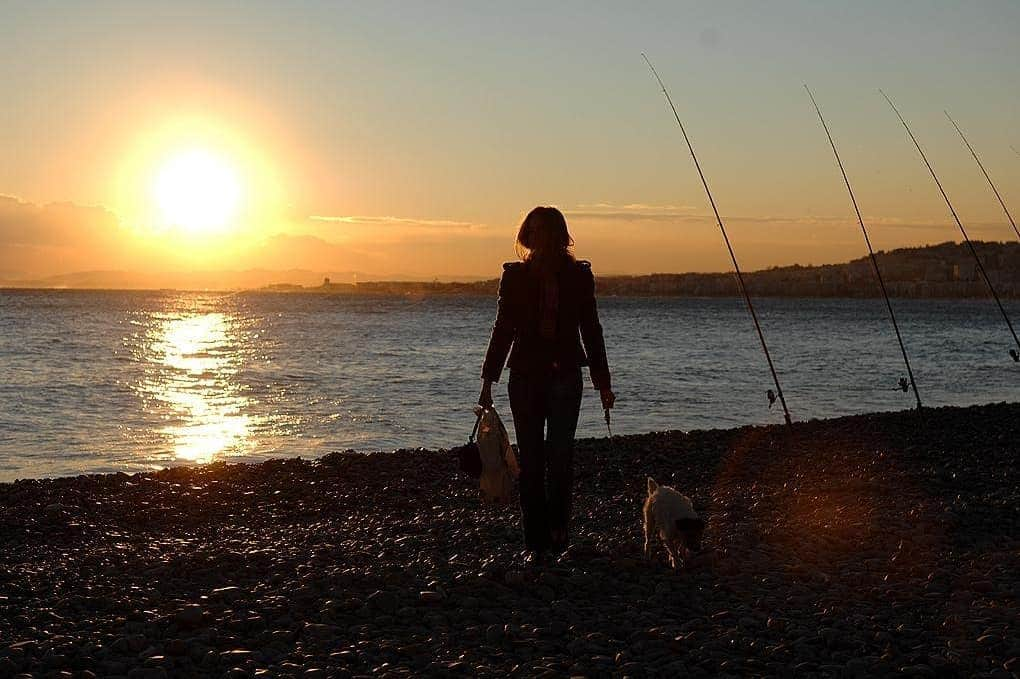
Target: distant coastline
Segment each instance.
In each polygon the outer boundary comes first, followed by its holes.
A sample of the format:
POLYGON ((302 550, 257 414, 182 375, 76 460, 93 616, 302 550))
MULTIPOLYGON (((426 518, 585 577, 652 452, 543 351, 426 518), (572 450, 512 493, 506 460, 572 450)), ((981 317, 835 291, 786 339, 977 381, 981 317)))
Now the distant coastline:
MULTIPOLYGON (((498 289, 498 279, 415 280, 408 276, 381 277, 374 280, 370 274, 354 273, 330 275, 301 270, 278 272, 256 270, 239 272, 215 272, 135 274, 121 271, 80 272, 32 280, 0 280, 0 289, 138 290, 176 290, 288 293, 381 296, 494 296, 498 289), (265 282, 283 279, 288 282, 265 282)), ((891 296, 902 298, 980 298, 988 296, 988 290, 965 244, 948 242, 929 246, 877 252, 877 258, 891 296)), ((863 257, 845 263, 814 266, 797 264, 744 273, 751 294, 761 297, 812 298, 867 298, 881 296, 869 257, 863 257)), ((655 273, 639 275, 598 275, 598 291, 601 296, 640 297, 733 297, 739 294, 733 272, 707 273, 655 273)), ((978 242, 974 245, 1000 297, 1020 299, 1020 243, 978 242)))
MULTIPOLYGON (((963 244, 949 242, 920 248, 908 248, 876 253, 890 295, 903 298, 974 298, 988 296, 987 285, 981 278, 973 257, 963 244)), ((744 273, 747 286, 753 295, 765 297, 814 298, 864 298, 881 296, 870 258, 860 258, 846 263, 817 266, 792 265, 744 273)), ((732 272, 715 273, 661 273, 641 275, 610 275, 598 277, 598 291, 601 296, 730 297, 740 294, 732 272)), ((276 292, 314 292, 326 294, 393 295, 495 295, 498 289, 498 279, 470 282, 372 281, 360 283, 333 283, 327 279, 321 286, 273 285, 261 289, 276 292)), ((1020 243, 975 242, 975 247, 1000 297, 1020 298, 1020 243)))

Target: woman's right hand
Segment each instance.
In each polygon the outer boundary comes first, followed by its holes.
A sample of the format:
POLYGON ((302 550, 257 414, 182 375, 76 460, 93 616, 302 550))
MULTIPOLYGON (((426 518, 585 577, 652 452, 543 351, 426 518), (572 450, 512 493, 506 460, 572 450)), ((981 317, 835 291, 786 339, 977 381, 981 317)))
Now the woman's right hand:
POLYGON ((483 380, 481 390, 478 399, 478 404, 485 409, 490 409, 493 405, 491 390, 492 383, 488 380, 483 380))

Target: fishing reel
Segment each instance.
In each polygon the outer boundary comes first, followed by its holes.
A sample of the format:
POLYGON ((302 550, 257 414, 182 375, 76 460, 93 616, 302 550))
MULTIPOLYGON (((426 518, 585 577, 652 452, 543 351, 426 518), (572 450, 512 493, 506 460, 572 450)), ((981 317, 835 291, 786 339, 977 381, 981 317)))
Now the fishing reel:
POLYGON ((1020 353, 1019 355, 1016 349, 1010 349, 1009 352, 1010 357, 1012 358, 1014 362, 1020 362, 1020 353))
POLYGON ((898 383, 898 389, 905 393, 909 390, 909 381, 904 377, 900 377, 898 383))
POLYGON ((768 406, 770 410, 776 402, 777 398, 776 393, 772 389, 768 389, 766 394, 769 402, 769 406, 768 406))

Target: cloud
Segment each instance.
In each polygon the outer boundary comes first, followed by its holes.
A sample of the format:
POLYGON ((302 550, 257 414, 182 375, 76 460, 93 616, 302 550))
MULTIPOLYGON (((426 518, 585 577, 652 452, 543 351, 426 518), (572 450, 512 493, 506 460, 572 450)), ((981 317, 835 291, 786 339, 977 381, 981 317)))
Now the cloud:
POLYGON ((617 204, 602 202, 599 203, 581 204, 575 207, 579 210, 612 211, 625 211, 638 213, 645 212, 666 212, 671 213, 693 211, 695 207, 684 205, 658 205, 639 203, 617 204))
MULTIPOLYGON (((715 223, 715 214, 694 211, 692 206, 633 204, 592 203, 579 205, 576 209, 566 211, 568 217, 579 220, 615 222, 708 223, 715 223)), ((724 224, 735 223, 747 224, 813 226, 856 226, 857 222, 853 215, 803 215, 799 216, 751 215, 723 215, 724 224)), ((887 216, 864 216, 865 226, 885 227, 918 230, 931 230, 956 227, 951 221, 925 222, 887 216)), ((964 226, 978 232, 993 234, 1002 229, 1002 224, 998 222, 972 222, 964 226)))
POLYGON ((411 226, 411 227, 473 229, 487 228, 484 224, 470 222, 450 220, 436 220, 387 216, 374 217, 370 216, 332 216, 312 215, 307 218, 312 221, 321 222, 366 225, 411 226))
POLYGON ((654 205, 638 203, 624 204, 602 203, 582 204, 573 209, 565 210, 565 215, 572 219, 589 220, 651 222, 667 222, 691 220, 699 221, 703 218, 699 215, 692 214, 695 208, 683 205, 654 205))
POLYGON ((6 195, 0 195, 0 245, 17 246, 64 245, 88 240, 97 234, 117 229, 120 225, 115 214, 101 207, 83 206, 68 203, 52 203, 40 206, 6 195))
MULTIPOLYGON (((430 219, 390 216, 333 216, 311 215, 296 225, 292 232, 306 232, 341 244, 358 244, 366 250, 404 251, 407 247, 435 246, 456 249, 467 247, 473 248, 483 243, 497 246, 510 242, 512 232, 491 227, 483 223, 444 219, 430 219)), ((412 263, 422 264, 412 251, 409 257, 412 263)))
POLYGON ((70 203, 32 204, 12 196, 0 195, 0 273, 9 278, 15 275, 48 275, 80 269, 112 268, 124 263, 126 256, 123 228, 115 214, 101 207, 83 206, 70 203))

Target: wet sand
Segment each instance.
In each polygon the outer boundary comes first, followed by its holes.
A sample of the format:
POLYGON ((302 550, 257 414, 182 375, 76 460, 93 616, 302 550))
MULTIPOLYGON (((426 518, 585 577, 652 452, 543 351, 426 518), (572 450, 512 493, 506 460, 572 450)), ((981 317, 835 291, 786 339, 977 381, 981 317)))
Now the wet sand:
POLYGON ((0 676, 65 677, 454 675, 641 676, 1019 676, 1020 667, 1020 478, 1016 466, 1020 437, 1020 404, 986 406, 852 417, 782 426, 579 440, 573 547, 556 561, 540 569, 521 564, 516 507, 483 508, 475 486, 444 451, 417 450, 378 454, 334 453, 316 461, 283 460, 254 464, 216 464, 130 476, 119 474, 0 484, 0 676), (640 512, 648 474, 689 494, 708 519, 705 556, 685 571, 671 572, 657 543, 652 561, 643 559, 640 512))

